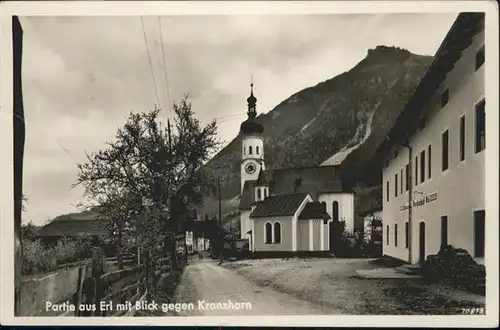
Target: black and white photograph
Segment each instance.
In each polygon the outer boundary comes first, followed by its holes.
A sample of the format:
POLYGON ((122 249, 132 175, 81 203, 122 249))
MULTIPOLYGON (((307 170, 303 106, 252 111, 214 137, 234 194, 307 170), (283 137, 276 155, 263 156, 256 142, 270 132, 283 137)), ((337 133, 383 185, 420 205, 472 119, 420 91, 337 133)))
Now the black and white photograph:
POLYGON ((422 326, 498 326, 498 5, 488 1, 383 1, 361 1, 277 2, 82 2, 40 2, 34 5, 24 2, 2 3, 0 112, 2 153, 2 323, 59 324, 296 325, 401 326, 406 322, 422 326))

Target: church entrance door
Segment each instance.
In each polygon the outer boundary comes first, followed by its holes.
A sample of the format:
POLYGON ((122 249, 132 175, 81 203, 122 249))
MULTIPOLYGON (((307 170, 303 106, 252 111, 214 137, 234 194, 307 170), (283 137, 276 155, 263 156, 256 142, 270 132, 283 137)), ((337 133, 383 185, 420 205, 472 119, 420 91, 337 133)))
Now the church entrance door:
POLYGON ((339 249, 341 249, 341 245, 340 245, 342 234, 342 224, 338 221, 330 221, 329 224, 329 231, 328 229, 329 235, 329 251, 335 254, 340 253, 339 249))

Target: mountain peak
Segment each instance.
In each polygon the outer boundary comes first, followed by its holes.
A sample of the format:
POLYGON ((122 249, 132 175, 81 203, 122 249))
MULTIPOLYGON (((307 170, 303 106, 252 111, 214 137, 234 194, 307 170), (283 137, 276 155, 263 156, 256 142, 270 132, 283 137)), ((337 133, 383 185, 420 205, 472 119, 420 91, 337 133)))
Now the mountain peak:
MULTIPOLYGON (((273 168, 281 168, 307 166, 317 166, 341 151, 356 147, 348 154, 343 163, 365 165, 406 102, 408 97, 431 62, 432 57, 412 54, 408 50, 397 47, 381 45, 369 50, 368 55, 350 70, 316 85, 296 92, 289 98, 279 103, 276 107, 259 118, 259 123, 264 127, 263 138, 265 139, 266 167, 273 168)), ((240 173, 241 147, 240 138, 234 140, 209 161, 205 168, 208 177, 224 177, 224 183, 222 191, 223 199, 233 198, 239 194, 241 188, 240 173)), ((364 180, 352 166, 346 166, 352 174, 348 173, 354 180, 364 180)))
POLYGON ((367 56, 367 58, 371 57, 388 56, 397 56, 397 57, 401 56, 406 57, 412 54, 406 49, 394 46, 390 46, 380 45, 378 46, 377 46, 373 49, 368 49, 367 56))

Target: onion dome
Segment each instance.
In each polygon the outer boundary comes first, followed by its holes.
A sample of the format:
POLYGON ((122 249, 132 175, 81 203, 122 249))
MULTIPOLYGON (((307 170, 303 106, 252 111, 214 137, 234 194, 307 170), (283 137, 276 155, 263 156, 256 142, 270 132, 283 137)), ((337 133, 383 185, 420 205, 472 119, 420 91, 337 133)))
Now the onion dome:
POLYGON ((248 135, 257 134, 261 134, 264 130, 263 126, 252 119, 248 119, 242 123, 240 127, 240 131, 244 134, 248 135))
POLYGON ((249 134, 247 135, 256 134, 261 134, 264 130, 263 126, 255 121, 256 114, 256 108, 257 98, 253 94, 253 81, 250 86, 251 86, 251 94, 247 99, 248 107, 247 116, 248 114, 248 119, 242 123, 240 127, 240 131, 244 134, 249 134))
POLYGON ((249 109, 252 108, 256 108, 256 104, 257 100, 255 96, 253 94, 253 82, 251 85, 251 94, 247 99, 247 101, 249 109))

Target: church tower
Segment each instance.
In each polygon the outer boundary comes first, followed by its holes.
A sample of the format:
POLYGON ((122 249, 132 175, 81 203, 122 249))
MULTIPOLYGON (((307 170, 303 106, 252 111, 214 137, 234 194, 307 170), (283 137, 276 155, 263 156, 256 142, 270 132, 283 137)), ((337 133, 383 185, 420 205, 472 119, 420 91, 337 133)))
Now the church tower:
POLYGON ((256 114, 256 106, 257 100, 253 93, 253 80, 250 86, 251 86, 251 93, 247 100, 248 106, 248 112, 247 110, 248 119, 241 124, 240 128, 240 132, 243 136, 242 141, 241 181, 241 191, 242 193, 245 182, 251 180, 257 180, 258 177, 261 170, 265 170, 264 157, 264 141, 262 136, 263 130, 263 126, 255 121, 256 114))

